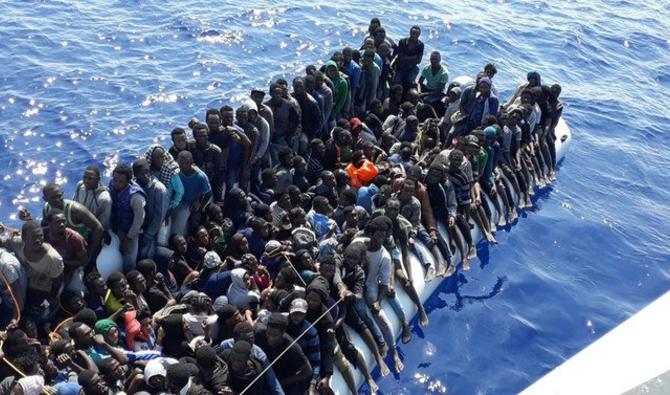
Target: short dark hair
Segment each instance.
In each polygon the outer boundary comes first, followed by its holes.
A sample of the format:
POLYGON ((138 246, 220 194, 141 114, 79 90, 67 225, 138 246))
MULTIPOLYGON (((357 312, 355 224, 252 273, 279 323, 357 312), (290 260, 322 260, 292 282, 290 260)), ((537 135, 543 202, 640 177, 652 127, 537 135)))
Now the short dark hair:
POLYGON ((185 135, 185 131, 184 129, 180 127, 175 127, 171 132, 171 137, 173 138, 178 135, 185 135))
POLYGON ((131 182, 133 178, 133 170, 129 165, 125 164, 119 164, 113 169, 113 174, 115 173, 120 174, 125 176, 127 181, 131 182))

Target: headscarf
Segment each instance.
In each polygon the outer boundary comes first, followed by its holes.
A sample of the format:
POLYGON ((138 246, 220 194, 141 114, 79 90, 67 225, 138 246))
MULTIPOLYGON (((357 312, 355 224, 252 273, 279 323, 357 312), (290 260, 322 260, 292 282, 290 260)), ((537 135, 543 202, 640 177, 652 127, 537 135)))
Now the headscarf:
POLYGON ((254 292, 249 290, 245 284, 244 277, 247 272, 245 268, 236 268, 231 271, 231 278, 232 282, 227 294, 228 299, 228 303, 238 308, 248 308, 250 303, 257 296, 254 292))
POLYGON ((184 356, 188 356, 192 353, 189 347, 184 333, 183 322, 183 316, 180 314, 170 314, 163 319, 160 324, 161 327, 166 334, 162 340, 162 349, 163 355, 171 357, 180 358, 184 356))
POLYGON ((104 319, 97 321, 94 327, 94 330, 96 334, 101 334, 107 341, 107 337, 109 333, 113 328, 117 328, 118 331, 119 327, 118 326, 113 320, 109 319, 104 319))
POLYGON ((483 77, 478 80, 478 85, 483 83, 487 85, 490 88, 492 84, 492 83, 489 77, 483 77))
POLYGON ((158 358, 150 361, 146 365, 144 371, 145 383, 151 387, 149 380, 153 377, 157 376, 161 376, 165 377, 167 372, 165 367, 179 362, 175 359, 171 358, 158 358))
POLYGON ((158 144, 150 145, 150 147, 143 157, 151 164, 152 162, 152 157, 154 149, 160 148, 164 151, 162 156, 163 162, 159 171, 158 179, 163 185, 168 186, 173 176, 179 174, 179 166, 175 160, 170 153, 158 144))

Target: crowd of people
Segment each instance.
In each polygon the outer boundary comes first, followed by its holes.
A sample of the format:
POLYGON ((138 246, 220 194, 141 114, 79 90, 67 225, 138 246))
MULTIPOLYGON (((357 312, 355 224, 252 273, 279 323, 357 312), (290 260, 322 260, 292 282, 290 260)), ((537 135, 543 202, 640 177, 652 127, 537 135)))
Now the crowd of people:
POLYGON ((470 230, 476 226, 489 243, 495 243, 496 228, 516 221, 520 209, 531 207, 534 190, 556 180, 555 128, 562 111, 559 85, 546 85, 534 71, 506 103, 501 102, 495 84, 496 66, 488 63, 470 83, 452 81, 438 51, 430 53, 426 65, 420 27, 415 26, 397 44, 374 17, 361 47, 337 50, 323 66, 312 64, 290 82, 280 78, 265 89, 253 89, 237 109, 226 105, 171 131, 172 146, 151 145, 135 162, 116 165, 107 184, 98 166, 87 166, 70 199, 54 182, 43 187, 44 207, 40 215, 21 210, 22 229, 3 227, 0 242, 0 320, 2 348, 0 394, 258 394, 330 394, 334 369, 340 370, 351 393, 357 393, 353 370, 361 372, 372 394, 378 390, 361 349, 354 346, 345 325, 360 335, 383 375, 404 370, 391 324, 381 303, 385 300, 401 321, 401 342, 411 342, 411 318, 399 303, 395 289, 402 288, 417 307, 420 326, 429 325, 410 267, 411 253, 424 265, 424 282, 452 275, 460 264, 465 271, 478 252, 470 230), (117 237, 123 270, 103 275, 106 262, 98 257, 117 237))

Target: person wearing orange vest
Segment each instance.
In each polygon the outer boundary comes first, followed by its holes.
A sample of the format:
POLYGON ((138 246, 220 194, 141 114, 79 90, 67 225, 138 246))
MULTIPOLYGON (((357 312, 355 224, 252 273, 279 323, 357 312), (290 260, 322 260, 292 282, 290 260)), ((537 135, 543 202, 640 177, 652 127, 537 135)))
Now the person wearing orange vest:
POLYGON ((378 173, 378 170, 376 166, 366 158, 362 151, 356 151, 353 155, 351 163, 345 168, 349 176, 351 186, 357 189, 370 183, 378 173))

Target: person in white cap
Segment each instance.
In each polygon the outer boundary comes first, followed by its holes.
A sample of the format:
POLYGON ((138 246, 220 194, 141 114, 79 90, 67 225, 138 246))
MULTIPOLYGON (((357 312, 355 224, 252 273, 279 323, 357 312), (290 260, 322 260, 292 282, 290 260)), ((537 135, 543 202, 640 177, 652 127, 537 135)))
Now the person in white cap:
POLYGON ((204 267, 200 274, 199 283, 199 290, 203 292, 213 300, 225 295, 231 283, 231 275, 230 271, 222 271, 222 261, 219 255, 214 251, 208 251, 205 255, 203 261, 204 267))

